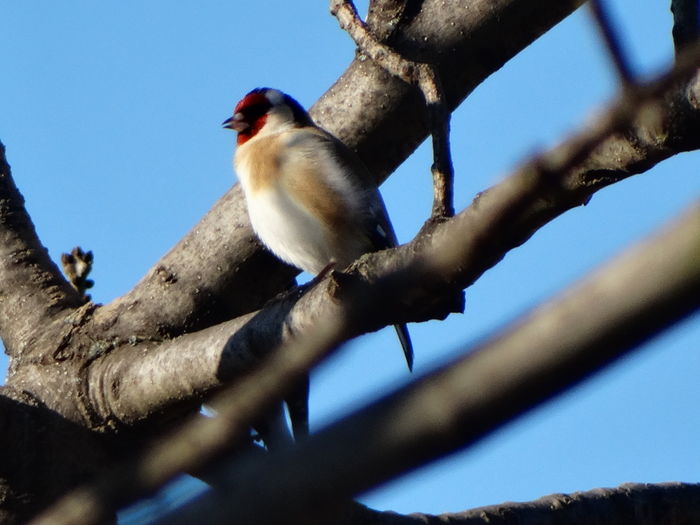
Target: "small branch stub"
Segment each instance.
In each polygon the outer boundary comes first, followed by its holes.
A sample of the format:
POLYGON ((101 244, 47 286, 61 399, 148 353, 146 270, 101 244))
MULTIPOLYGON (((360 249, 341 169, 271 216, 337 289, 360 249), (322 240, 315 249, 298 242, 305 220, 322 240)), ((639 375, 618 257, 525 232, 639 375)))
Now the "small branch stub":
POLYGON ((84 252, 79 246, 72 249, 70 254, 64 252, 61 256, 61 262, 63 270, 70 283, 86 300, 90 300, 90 296, 84 293, 86 290, 94 286, 94 281, 87 278, 92 269, 94 257, 91 251, 84 252))

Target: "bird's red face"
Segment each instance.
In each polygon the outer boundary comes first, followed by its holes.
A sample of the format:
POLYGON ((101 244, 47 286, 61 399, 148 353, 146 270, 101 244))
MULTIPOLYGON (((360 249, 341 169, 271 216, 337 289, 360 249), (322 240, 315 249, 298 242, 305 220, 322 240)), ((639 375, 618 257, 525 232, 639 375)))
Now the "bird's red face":
POLYGON ((235 107, 233 116, 222 123, 225 128, 232 129, 238 132, 237 140, 237 144, 241 145, 253 137, 262 129, 266 122, 269 111, 273 105, 262 90, 253 90, 244 97, 235 107))

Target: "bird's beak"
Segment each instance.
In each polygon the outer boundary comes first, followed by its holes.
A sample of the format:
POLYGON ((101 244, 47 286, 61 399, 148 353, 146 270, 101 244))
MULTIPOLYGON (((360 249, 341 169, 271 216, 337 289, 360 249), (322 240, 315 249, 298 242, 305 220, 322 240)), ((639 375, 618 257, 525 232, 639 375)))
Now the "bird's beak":
POLYGON ((235 114, 223 122, 222 125, 225 128, 234 130, 238 132, 244 131, 250 126, 244 119, 244 115, 240 112, 235 114))

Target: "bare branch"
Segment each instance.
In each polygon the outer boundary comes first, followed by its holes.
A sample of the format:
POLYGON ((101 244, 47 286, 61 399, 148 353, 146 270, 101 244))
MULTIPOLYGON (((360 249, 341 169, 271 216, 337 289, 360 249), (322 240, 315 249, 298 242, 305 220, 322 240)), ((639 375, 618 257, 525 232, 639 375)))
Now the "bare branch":
POLYGON ((594 20, 603 40, 624 89, 634 83, 634 77, 630 63, 625 54, 620 40, 614 28, 609 15, 604 5, 603 0, 589 0, 588 3, 594 20))
POLYGON ((4 147, 0 142, 0 331, 8 353, 13 356, 22 350, 27 341, 38 338, 36 334, 44 329, 47 324, 64 310, 80 306, 83 302, 81 296, 68 284, 39 241, 33 224, 24 206, 24 200, 14 183, 9 165, 6 160, 4 147))
POLYGON ((686 525, 700 520, 700 485, 679 483, 639 484, 627 483, 612 489, 606 488, 568 494, 553 494, 530 502, 518 503, 506 503, 476 508, 464 512, 443 514, 435 516, 418 513, 403 515, 392 512, 379 512, 355 503, 343 508, 342 516, 333 522, 339 525, 491 525, 495 523, 513 525, 589 525, 593 523, 633 523, 637 525, 686 525))
MULTIPOLYGON (((449 109, 453 109, 487 77, 513 56, 546 31, 555 20, 559 21, 583 4, 585 0, 450 0, 425 0, 419 3, 409 2, 409 6, 420 6, 409 16, 398 16, 388 22, 391 35, 392 48, 413 60, 434 64, 438 67, 449 109)), ((334 85, 311 109, 313 119, 356 151, 377 178, 378 185, 427 137, 428 123, 422 98, 402 80, 389 74, 378 64, 359 56, 334 85)))
POLYGON ((416 85, 422 92, 428 111, 430 132, 433 139, 434 162, 432 168, 434 196, 431 217, 437 219, 454 216, 453 195, 453 184, 454 174, 449 141, 449 126, 450 116, 438 71, 433 65, 410 60, 402 56, 390 47, 378 41, 370 32, 357 13, 354 3, 350 0, 331 0, 331 13, 337 17, 341 27, 348 32, 358 46, 361 53, 369 57, 388 72, 409 84, 416 85))
POLYGON ((231 450, 245 438, 247 431, 263 410, 275 402, 280 391, 291 390, 313 364, 317 362, 339 342, 344 324, 342 317, 336 317, 330 322, 319 324, 314 330, 308 331, 303 339, 293 342, 281 351, 277 351, 256 373, 244 378, 214 398, 209 404, 216 410, 217 418, 194 418, 180 427, 174 434, 151 449, 147 456, 133 459, 114 469, 93 486, 81 489, 61 501, 45 515, 38 518, 35 523, 60 524, 81 523, 85 525, 102 523, 120 506, 156 489, 182 472, 199 470, 227 450, 231 450))

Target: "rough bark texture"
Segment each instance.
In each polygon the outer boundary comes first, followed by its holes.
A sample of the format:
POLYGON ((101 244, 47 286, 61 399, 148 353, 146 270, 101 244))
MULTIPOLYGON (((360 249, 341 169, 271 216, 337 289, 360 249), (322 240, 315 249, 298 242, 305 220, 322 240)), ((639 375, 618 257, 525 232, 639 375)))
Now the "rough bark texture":
MULTIPOLYGON (((596 149, 584 149, 575 163, 558 173, 554 184, 542 185, 542 172, 531 186, 532 165, 517 172, 508 181, 488 191, 450 221, 428 227, 409 245, 360 259, 349 278, 334 276, 307 293, 293 292, 256 313, 271 297, 293 287, 295 271, 264 252, 253 236, 239 187, 232 188, 182 240, 149 270, 131 292, 102 307, 88 302, 66 282, 38 239, 0 149, 0 332, 11 360, 9 382, 0 395, 1 450, 10 451, 0 463, 0 518, 7 522, 24 522, 66 491, 144 446, 147 439, 198 406, 202 398, 257 366, 277 343, 283 343, 319 320, 319 312, 332 317, 344 303, 346 286, 369 286, 398 269, 414 271, 414 286, 376 317, 349 323, 342 335, 348 337, 392 323, 442 317, 461 308, 459 292, 542 225, 572 207, 587 201, 596 190, 647 169, 677 152, 700 148, 700 117, 697 81, 686 90, 670 91, 664 100, 656 101, 655 119, 639 118, 632 125, 598 137, 596 149), (423 254, 435 252, 455 237, 463 237, 458 272, 438 275, 416 263, 423 254)), ((367 22, 378 35, 410 59, 433 63, 441 74, 448 105, 453 109, 486 77, 581 4, 582 0, 430 0, 400 1, 374 2, 367 22)), ((427 118, 421 94, 359 55, 311 111, 316 121, 357 151, 380 183, 401 163, 427 135, 427 118)), ((548 161, 567 155, 567 145, 553 152, 548 161)))

